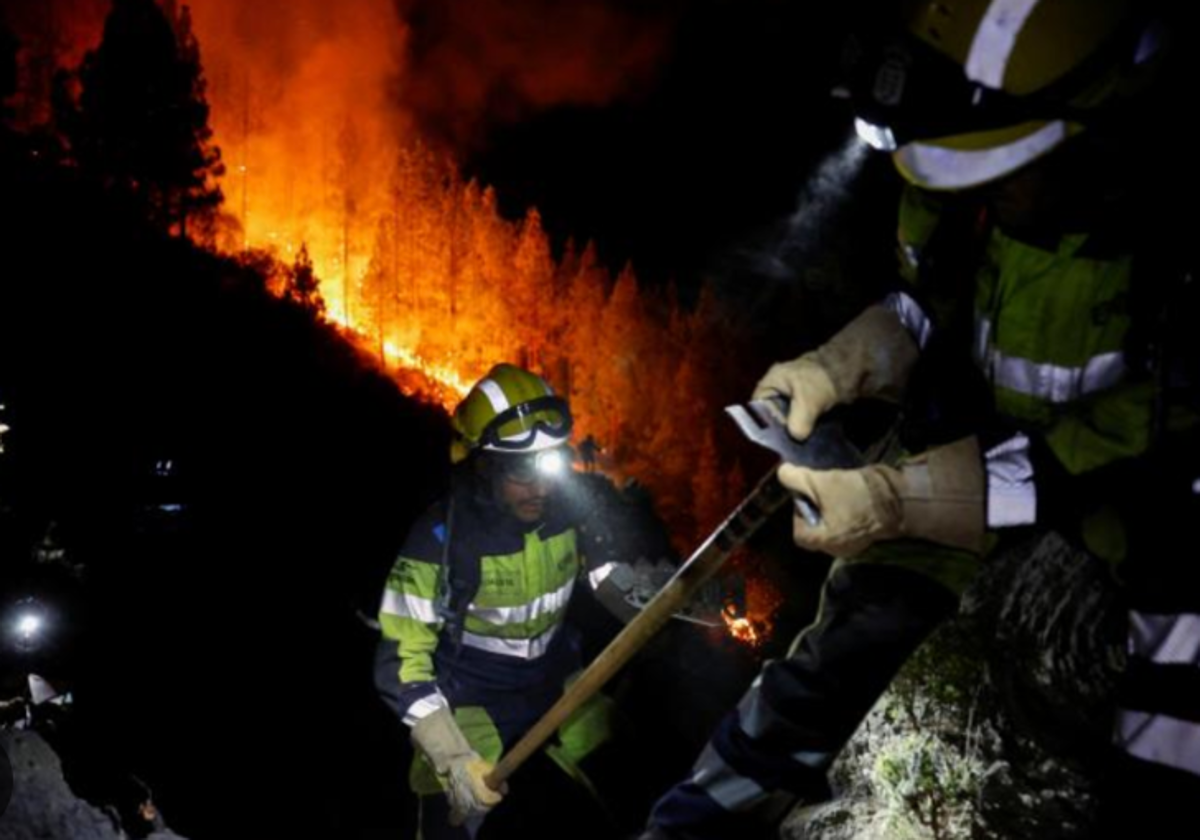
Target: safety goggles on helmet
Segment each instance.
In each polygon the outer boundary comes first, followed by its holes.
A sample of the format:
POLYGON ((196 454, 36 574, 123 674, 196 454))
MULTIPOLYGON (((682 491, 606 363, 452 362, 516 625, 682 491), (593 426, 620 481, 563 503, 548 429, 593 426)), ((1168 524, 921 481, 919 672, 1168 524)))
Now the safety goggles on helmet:
POLYGON ((559 445, 569 438, 572 426, 572 419, 567 401, 552 394, 516 404, 498 413, 481 434, 480 445, 485 449, 509 452, 540 450, 559 445))

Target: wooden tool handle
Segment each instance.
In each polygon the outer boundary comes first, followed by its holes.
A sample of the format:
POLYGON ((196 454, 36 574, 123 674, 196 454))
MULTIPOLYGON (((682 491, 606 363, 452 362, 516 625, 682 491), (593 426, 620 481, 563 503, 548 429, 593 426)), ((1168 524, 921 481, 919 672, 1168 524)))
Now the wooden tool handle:
POLYGON ((738 546, 743 543, 779 508, 790 501, 790 496, 778 482, 773 468, 755 487, 732 514, 715 530, 681 567, 666 585, 598 656, 562 696, 502 759, 485 779, 486 785, 497 790, 570 716, 607 683, 720 568, 738 546))

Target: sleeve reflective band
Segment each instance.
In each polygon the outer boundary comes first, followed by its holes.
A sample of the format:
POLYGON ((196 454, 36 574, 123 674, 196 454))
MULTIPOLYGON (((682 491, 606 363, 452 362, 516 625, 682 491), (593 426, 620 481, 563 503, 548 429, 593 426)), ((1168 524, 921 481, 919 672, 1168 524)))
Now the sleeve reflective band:
POLYGON ((438 619, 435 606, 431 599, 423 598, 408 592, 401 592, 389 588, 385 590, 379 612, 386 615, 412 619, 430 624, 437 623, 438 619))
POLYGON ((893 292, 886 296, 881 303, 882 306, 895 314, 917 344, 919 348, 923 350, 928 342, 933 330, 932 322, 918 303, 909 295, 903 292, 893 292))
POLYGON ((1200 776, 1200 724, 1160 714, 1120 709, 1118 716, 1117 745, 1127 753, 1143 760, 1195 774, 1200 776))
POLYGON ((435 686, 429 695, 420 698, 410 704, 403 717, 404 724, 411 727, 415 725, 418 721, 439 709, 450 707, 446 698, 435 686))
POLYGON ((1200 667, 1200 614, 1156 614, 1134 611, 1130 613, 1129 654, 1138 656, 1160 665, 1192 665, 1200 667))
POLYGON ((1030 456, 1030 440, 1025 434, 1017 434, 986 451, 984 457, 988 480, 987 527, 993 529, 1033 524, 1036 520, 1037 499, 1033 465, 1030 456))
POLYGON ((598 590, 600 586, 609 576, 613 571, 616 566, 616 562, 609 562, 594 569, 588 573, 588 578, 589 584, 593 590, 598 590))

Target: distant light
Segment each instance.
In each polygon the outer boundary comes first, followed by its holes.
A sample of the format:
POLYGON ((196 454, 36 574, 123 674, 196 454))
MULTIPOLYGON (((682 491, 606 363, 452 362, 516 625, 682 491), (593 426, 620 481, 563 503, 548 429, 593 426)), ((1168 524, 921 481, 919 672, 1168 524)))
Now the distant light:
POLYGON ((882 151, 893 151, 898 148, 892 131, 885 126, 881 126, 870 123, 860 118, 856 118, 855 127, 858 137, 865 143, 875 149, 882 151))
POLYGON ((550 449, 542 452, 538 454, 535 461, 538 472, 548 477, 556 477, 562 475, 566 470, 566 459, 559 449, 550 449))
POLYGON ((44 626, 44 620, 39 616, 31 614, 27 614, 18 620, 16 628, 23 641, 27 642, 31 640, 41 632, 44 626))

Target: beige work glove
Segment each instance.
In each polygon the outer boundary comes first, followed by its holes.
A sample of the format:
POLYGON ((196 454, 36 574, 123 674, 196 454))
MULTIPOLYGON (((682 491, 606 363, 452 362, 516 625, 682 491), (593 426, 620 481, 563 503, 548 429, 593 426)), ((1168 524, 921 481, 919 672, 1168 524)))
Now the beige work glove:
POLYGON ((850 557, 860 553, 877 541, 908 537, 977 552, 982 551, 985 523, 985 474, 977 438, 969 437, 943 447, 938 447, 901 464, 899 468, 878 464, 858 469, 818 471, 786 464, 779 467, 779 481, 788 489, 811 500, 820 511, 821 523, 812 527, 798 511, 793 518, 793 535, 797 546, 839 557, 850 557))
POLYGON ((752 399, 759 400, 778 395, 787 397, 790 401, 787 423, 789 434, 798 440, 807 439, 820 415, 839 404, 847 404, 865 396, 898 402, 920 351, 916 343, 895 314, 881 305, 873 305, 865 310, 821 347, 794 360, 773 365, 755 388, 752 399))
POLYGON ((470 817, 482 815, 502 800, 502 793, 491 789, 484 781, 485 776, 493 769, 493 765, 481 757, 469 744, 449 709, 441 708, 423 717, 412 727, 412 741, 429 760, 438 776, 446 783, 451 825, 460 825, 470 817))

